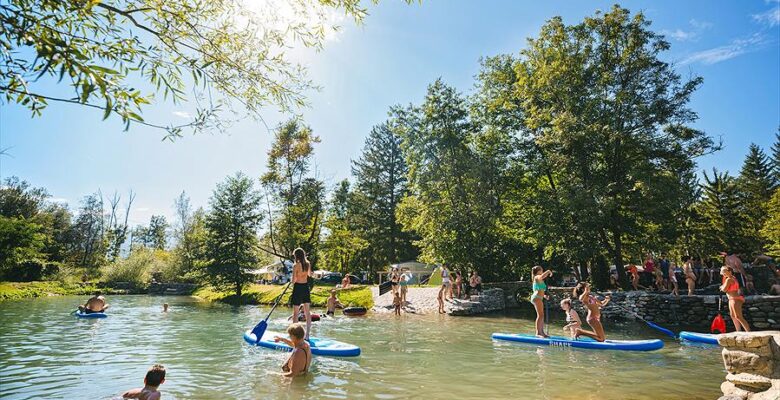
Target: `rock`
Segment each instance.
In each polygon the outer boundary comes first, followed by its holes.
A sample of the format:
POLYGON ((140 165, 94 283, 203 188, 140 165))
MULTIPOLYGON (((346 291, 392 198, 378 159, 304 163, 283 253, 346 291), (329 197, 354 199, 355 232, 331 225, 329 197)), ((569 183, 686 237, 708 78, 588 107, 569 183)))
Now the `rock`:
POLYGON ((767 346, 773 335, 763 334, 759 332, 734 332, 730 334, 720 336, 718 340, 720 345, 724 347, 751 348, 755 348, 767 346))
POLYGON ((737 387, 732 383, 727 381, 721 384, 721 390, 724 395, 718 400, 734 400, 738 399, 741 400, 745 400, 752 393, 737 387))
POLYGON ((740 373, 750 373, 764 376, 768 376, 772 373, 774 366, 771 360, 754 353, 737 350, 731 350, 725 347, 722 352, 725 367, 728 372, 733 374, 740 373))
POLYGON ((753 374, 744 373, 732 374, 731 373, 726 376, 726 380, 732 383, 737 387, 752 392, 761 392, 767 390, 772 386, 772 382, 770 378, 753 374))

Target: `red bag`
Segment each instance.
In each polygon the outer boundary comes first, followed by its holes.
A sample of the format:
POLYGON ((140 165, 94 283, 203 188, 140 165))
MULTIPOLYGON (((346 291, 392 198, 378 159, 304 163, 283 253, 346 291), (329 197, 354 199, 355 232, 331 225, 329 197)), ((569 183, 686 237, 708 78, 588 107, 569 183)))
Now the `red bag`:
POLYGON ((720 313, 721 305, 721 300, 720 295, 718 300, 719 306, 719 311, 717 316, 713 320, 711 326, 711 333, 717 333, 726 333, 726 325, 725 321, 720 313))

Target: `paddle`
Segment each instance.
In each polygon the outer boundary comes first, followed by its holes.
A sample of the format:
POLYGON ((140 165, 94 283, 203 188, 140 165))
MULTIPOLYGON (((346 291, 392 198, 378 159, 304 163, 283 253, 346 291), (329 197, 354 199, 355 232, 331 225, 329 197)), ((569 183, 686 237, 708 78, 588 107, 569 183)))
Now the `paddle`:
POLYGON ((718 302, 718 312, 717 316, 713 320, 711 326, 711 333, 716 333, 717 330, 719 334, 726 333, 726 324, 721 314, 721 302, 722 298, 719 295, 718 302))
POLYGON ((262 320, 252 329, 251 333, 256 335, 256 342, 259 342, 264 334, 267 328, 267 320, 268 320, 286 292, 292 283, 292 278, 283 291, 277 298, 272 308, 269 312, 267 316, 262 320))
MULTIPOLYGON (((630 310, 614 302, 609 303, 625 311, 642 321, 650 327, 671 337, 676 339, 677 335, 670 330, 660 326, 650 321, 648 321, 641 317, 637 314, 630 310)), ((603 296, 603 293, 597 293, 603 296)))
POLYGON ((379 285, 379 294, 380 296, 390 291, 392 287, 392 282, 390 281, 386 281, 388 282, 383 282, 383 283, 379 285))

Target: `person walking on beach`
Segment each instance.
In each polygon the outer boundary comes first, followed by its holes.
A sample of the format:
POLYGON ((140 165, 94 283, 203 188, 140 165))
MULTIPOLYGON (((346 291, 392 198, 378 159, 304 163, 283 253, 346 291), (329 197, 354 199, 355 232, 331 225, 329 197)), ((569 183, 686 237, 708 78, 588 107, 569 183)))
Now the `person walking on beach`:
POLYGON ((307 259, 305 251, 301 248, 296 248, 293 253, 295 262, 293 268, 293 291, 291 296, 291 300, 293 307, 292 318, 293 322, 298 320, 297 312, 300 305, 303 305, 306 326, 304 339, 308 341, 311 325, 310 302, 311 304, 310 289, 308 283, 308 279, 312 274, 310 262, 307 259))
POLYGON ((408 284, 411 279, 410 275, 409 275, 408 271, 405 271, 401 274, 399 282, 400 299, 402 307, 404 307, 407 301, 406 298, 408 291, 408 284))
POLYGON ((743 331, 750 332, 750 327, 743 315, 742 309, 745 301, 744 297, 740 293, 739 284, 734 276, 731 268, 724 265, 720 271, 723 278, 722 284, 719 289, 727 295, 729 302, 729 312, 733 323, 734 323, 736 331, 743 331))
POLYGON ((590 291, 590 284, 582 282, 577 285, 573 291, 573 298, 579 298, 588 311, 586 320, 593 330, 589 331, 580 328, 575 331, 575 339, 581 336, 586 336, 602 342, 606 340, 606 334, 600 320, 601 315, 600 310, 610 302, 611 297, 607 295, 604 301, 598 300, 590 291))
POLYGON ((447 300, 448 294, 451 301, 452 297, 452 285, 451 280, 450 273, 447 267, 447 264, 442 264, 441 270, 442 286, 440 290, 443 292, 443 297, 442 295, 443 300, 447 300))
POLYGON ((545 293, 547 289, 546 283, 543 281, 547 278, 552 276, 553 272, 549 270, 545 272, 541 266, 534 266, 532 269, 532 294, 530 299, 535 309, 537 316, 535 321, 536 333, 537 337, 549 337, 544 331, 544 305, 545 293))

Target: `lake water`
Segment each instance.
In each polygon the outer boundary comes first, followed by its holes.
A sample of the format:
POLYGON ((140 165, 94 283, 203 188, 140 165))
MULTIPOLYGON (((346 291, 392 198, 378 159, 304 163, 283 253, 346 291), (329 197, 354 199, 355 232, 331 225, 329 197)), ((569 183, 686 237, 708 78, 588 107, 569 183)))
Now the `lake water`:
MULTIPOLYGON (((269 307, 215 305, 186 297, 112 296, 109 319, 80 319, 68 314, 84 298, 62 297, 0 302, 0 399, 113 399, 129 388, 142 386, 145 371, 154 363, 165 364, 168 379, 160 388, 165 399, 349 398, 401 399, 406 398, 444 399, 463 398, 582 399, 714 399, 720 395, 719 386, 725 375, 719 348, 684 346, 668 339, 663 350, 648 353, 563 349, 491 341, 491 332, 532 332, 533 321, 530 315, 504 314, 484 317, 372 314, 358 318, 339 317, 314 323, 313 334, 360 345, 363 355, 356 358, 315 357, 310 376, 289 381, 278 374, 287 354, 250 346, 243 341, 242 334, 264 316, 269 307), (165 301, 172 305, 169 314, 160 312, 165 301)), ((632 323, 624 325, 606 324, 610 338, 663 338, 644 326, 632 323)), ((277 308, 268 329, 283 331, 289 310, 277 308)), ((551 332, 559 332, 563 322, 551 325, 551 332)))

